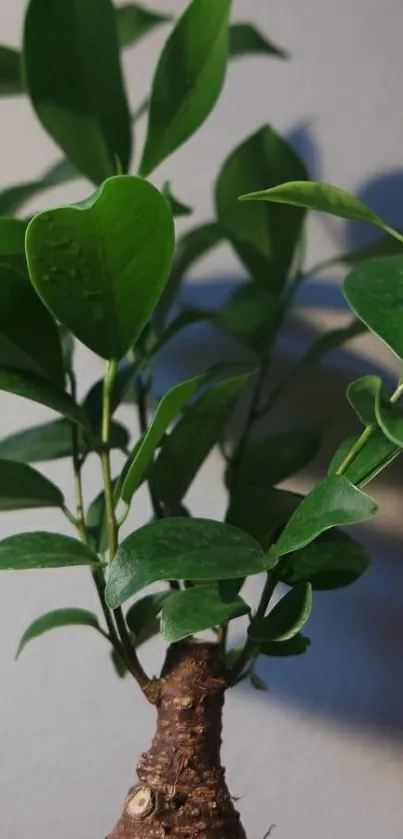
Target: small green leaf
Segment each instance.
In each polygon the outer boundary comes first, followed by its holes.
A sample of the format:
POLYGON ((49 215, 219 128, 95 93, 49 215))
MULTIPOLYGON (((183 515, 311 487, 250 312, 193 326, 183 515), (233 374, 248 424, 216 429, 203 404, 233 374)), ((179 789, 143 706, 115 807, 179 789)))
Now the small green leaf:
POLYGON ((264 549, 268 549, 279 532, 283 528, 302 500, 302 496, 288 491, 261 486, 242 485, 231 494, 229 506, 226 517, 227 522, 236 526, 248 533, 260 543, 264 549))
POLYGON ((46 507, 62 507, 64 501, 62 492, 51 481, 28 465, 3 459, 0 463, 0 511, 46 507))
POLYGON ((198 586, 179 592, 175 592, 164 602, 162 611, 161 632, 166 641, 173 643, 201 631, 206 630, 218 625, 224 624, 233 619, 246 614, 251 610, 239 596, 232 603, 224 602, 221 598, 218 588, 210 586, 198 586))
POLYGON ((257 54, 267 55, 283 59, 288 59, 288 53, 274 44, 254 26, 248 23, 235 23, 230 26, 229 34, 230 40, 230 55, 232 59, 241 56, 257 54))
POLYGON ((173 194, 171 190, 170 183, 166 182, 163 187, 162 192, 168 203, 170 207, 172 215, 175 217, 179 217, 186 216, 190 215, 193 211, 191 207, 178 200, 173 194))
POLYGON ((21 55, 19 51, 8 46, 0 45, 0 96, 12 96, 24 93, 24 86, 21 67, 21 55))
POLYGON ((83 411, 68 394, 58 389, 51 383, 31 373, 7 369, 0 369, 0 391, 5 391, 41 404, 63 415, 67 418, 81 426, 88 431, 89 429, 87 417, 83 411))
POLYGON ((276 292, 283 286, 291 266, 296 248, 301 236, 304 214, 304 210, 292 208, 275 208, 269 205, 246 206, 239 201, 239 195, 249 188, 259 189, 280 183, 289 177, 307 178, 308 174, 304 165, 287 142, 267 124, 251 136, 232 152, 224 164, 217 180, 215 194, 217 218, 222 229, 253 278, 266 288, 276 292))
POLYGON ((56 568, 85 565, 95 565, 98 561, 97 555, 87 546, 74 538, 49 532, 27 532, 12 536, 0 541, 0 570, 30 570, 48 568, 56 568))
MULTIPOLYGON (((389 440, 380 429, 375 429, 363 448, 357 454, 345 470, 344 475, 355 485, 362 487, 372 480, 397 457, 401 454, 401 449, 389 440)), ((334 475, 340 467, 360 436, 356 434, 346 440, 340 445, 331 462, 328 471, 329 475, 334 475)))
POLYGON ((158 406, 154 417, 140 443, 135 448, 130 457, 121 491, 121 497, 129 505, 133 495, 140 484, 142 478, 151 463, 155 451, 167 429, 178 416, 192 397, 205 381, 205 376, 201 375, 176 385, 165 394, 158 406))
POLYGON ((127 676, 129 672, 126 664, 124 660, 118 652, 114 648, 110 652, 110 656, 111 660, 115 673, 119 679, 123 679, 127 676))
POLYGON ((403 449, 403 413, 399 407, 388 400, 383 390, 381 381, 376 396, 375 408, 377 421, 382 431, 392 444, 396 444, 403 449))
POLYGON ((169 591, 164 591, 144 596, 134 603, 129 609, 126 615, 126 622, 134 636, 135 646, 138 647, 153 634, 156 627, 156 622, 159 630, 159 623, 158 619, 166 600, 173 594, 169 591))
POLYGON ((273 568, 277 561, 275 556, 264 553, 256 541, 238 529, 222 523, 205 519, 173 518, 153 522, 134 532, 121 543, 115 558, 111 565, 106 590, 106 598, 110 608, 116 608, 133 595, 153 582, 170 579, 206 582, 243 577, 273 568))
POLYGON ((253 672, 250 676, 250 680, 251 684, 255 690, 260 691, 266 691, 269 689, 266 683, 259 677, 254 673, 253 672))
POLYGON ((248 379, 242 375, 225 380, 214 385, 204 394, 189 406, 169 436, 165 438, 156 461, 150 472, 152 486, 157 496, 162 502, 172 505, 179 502, 183 499, 199 469, 212 448, 222 435, 233 411, 236 402, 248 379))
POLYGON ((277 567, 278 571, 278 578, 289 585, 294 585, 304 582, 311 582, 313 590, 330 590, 344 587, 353 583, 366 571, 370 563, 370 559, 365 549, 347 534, 337 529, 332 529, 319 536, 318 539, 301 549, 288 555, 277 567))
POLYGON ((303 547, 308 544, 329 528, 340 525, 347 525, 357 523, 371 517, 377 511, 377 505, 373 499, 363 493, 349 482, 344 476, 334 475, 323 480, 305 497, 287 524, 274 548, 276 555, 281 556, 303 547))
POLYGON ((257 354, 261 354, 270 346, 275 330, 278 325, 278 297, 253 283, 245 283, 232 294, 230 298, 220 309, 217 314, 212 320, 213 325, 221 331, 241 343, 257 354))
MULTIPOLYGON (((259 440, 249 442, 245 447, 237 477, 237 482, 240 487, 251 486, 269 488, 294 475, 303 469, 313 460, 317 453, 321 442, 322 432, 319 427, 307 427, 297 428, 259 440)), ((231 485, 232 477, 232 470, 230 465, 226 478, 227 487, 231 485)))
POLYGON ((312 606, 312 588, 310 583, 303 582, 295 585, 274 607, 265 618, 258 620, 253 620, 249 629, 249 635, 252 641, 262 642, 271 641, 287 641, 296 636, 308 621, 312 606))
POLYGON ((116 9, 118 33, 119 42, 121 47, 127 47, 132 46, 148 34, 155 28, 162 24, 171 22, 174 18, 170 15, 151 11, 139 4, 135 3, 124 3, 116 9))
POLYGON ((152 87, 147 136, 140 168, 141 175, 146 176, 188 139, 201 125, 214 107, 222 88, 226 71, 228 55, 228 22, 232 0, 192 0, 176 24, 166 43, 159 60, 152 87))
POLYGON ((343 290, 349 304, 353 311, 366 325, 369 329, 385 342, 390 349, 401 359, 403 359, 403 330, 402 325, 403 303, 403 250, 401 256, 381 259, 375 259, 368 262, 356 265, 345 280, 343 290))
POLYGON ((41 192, 51 188, 82 177, 81 173, 67 160, 62 160, 45 172, 41 179, 34 180, 12 186, 0 191, 0 216, 11 215, 18 211, 24 203, 31 199, 41 192))
POLYGON ((26 240, 27 257, 31 279, 38 293, 56 317, 93 351, 104 358, 120 359, 137 339, 150 317, 164 286, 170 270, 174 243, 173 220, 167 204, 161 194, 148 181, 132 176, 118 176, 108 179, 89 200, 79 206, 62 208, 37 215, 29 224, 26 240))
POLYGON ((381 430, 391 443, 403 448, 403 413, 397 405, 390 401, 384 389, 381 379, 376 376, 365 376, 350 385, 347 391, 348 399, 365 425, 374 425, 378 424, 381 430))
POLYGON ((286 657, 304 654, 310 645, 310 639, 300 634, 298 634, 291 639, 286 641, 270 641, 262 643, 259 648, 259 654, 267 656, 280 657, 286 657))
POLYGON ((381 228, 395 237, 400 239, 400 234, 393 230, 390 226, 374 213, 361 201, 345 191, 329 184, 310 181, 295 180, 285 183, 280 183, 264 190, 252 192, 241 196, 241 201, 252 201, 276 203, 324 212, 342 218, 370 223, 381 228))
POLYGON ((51 380, 55 384, 64 387, 64 373, 61 347, 57 325, 25 277, 8 265, 0 265, 0 367, 10 367, 16 370, 27 371, 51 380))
POLYGON ((375 402, 376 394, 381 385, 381 381, 379 377, 375 376, 364 376, 357 380, 350 383, 347 389, 347 397, 354 410, 364 425, 376 424, 375 402))
POLYGON ((69 626, 89 626, 101 632, 98 620, 95 614, 83 609, 77 608, 62 608, 47 613, 41 616, 31 623, 24 633, 20 641, 16 655, 17 659, 27 643, 35 639, 52 630, 69 626))
POLYGON ((72 163, 92 181, 99 183, 116 172, 116 159, 123 171, 127 171, 131 155, 131 124, 120 62, 115 11, 111 0, 67 0, 49 4, 48 0, 30 0, 26 14, 24 32, 24 73, 31 102, 42 125, 72 163))
MULTIPOLYGON (((64 419, 52 422, 30 428, 9 436, 0 440, 0 458, 25 463, 43 462, 73 456, 73 448, 71 424, 64 419)), ((112 422, 109 448, 125 450, 129 442, 129 435, 127 431, 121 424, 112 422)), ((78 441, 80 455, 86 454, 95 447, 101 448, 102 444, 100 440, 93 439, 89 442, 79 430, 78 441)))

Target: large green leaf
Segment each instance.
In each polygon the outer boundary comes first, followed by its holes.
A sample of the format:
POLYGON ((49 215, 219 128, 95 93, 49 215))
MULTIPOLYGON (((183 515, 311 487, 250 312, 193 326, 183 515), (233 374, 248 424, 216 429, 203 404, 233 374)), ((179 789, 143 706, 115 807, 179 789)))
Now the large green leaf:
POLYGON ((96 615, 86 610, 79 608, 61 608, 42 615, 31 623, 22 635, 16 654, 16 659, 18 657, 29 642, 52 630, 69 626, 86 626, 91 627, 104 634, 101 629, 96 615))
POLYGON ((186 141, 201 125, 214 107, 222 88, 226 71, 228 55, 228 22, 232 0, 191 0, 183 15, 179 19, 168 39, 160 57, 152 85, 148 130, 140 168, 141 174, 146 176, 160 163, 186 141))
POLYGON ((17 212, 25 202, 31 199, 41 192, 82 177, 81 173, 67 160, 63 160, 51 167, 43 174, 42 178, 8 187, 0 192, 0 215, 11 215, 17 212))
POLYGON ((155 629, 159 629, 159 617, 164 603, 173 593, 169 591, 164 591, 147 595, 136 601, 129 609, 126 615, 126 622, 134 637, 136 648, 153 634, 155 629))
POLYGON ((244 283, 232 294, 230 298, 219 310, 217 314, 212 320, 214 326, 259 355, 265 352, 273 339, 278 322, 278 297, 255 283, 244 283))
POLYGON ((273 43, 254 26, 248 23, 235 23, 230 26, 229 34, 230 42, 230 54, 231 58, 241 57, 247 55, 259 54, 272 56, 283 59, 288 58, 288 53, 284 50, 273 43))
MULTIPOLYGON (((307 466, 313 459, 318 451, 321 442, 322 432, 318 426, 307 426, 279 433, 260 440, 247 442, 237 472, 237 483, 240 488, 249 486, 269 488, 294 475, 307 466)), ((232 470, 230 465, 226 478, 227 486, 232 484, 232 470)))
POLYGON ((309 582, 302 582, 295 585, 274 607, 265 618, 253 620, 249 629, 249 635, 252 640, 257 642, 276 641, 288 641, 297 635, 309 619, 312 606, 312 588, 309 582))
POLYGON ((107 180, 89 200, 79 206, 62 208, 37 215, 30 223, 27 231, 26 244, 28 263, 32 281, 39 294, 56 317, 63 323, 88 347, 104 358, 121 358, 136 340, 149 319, 162 290, 170 269, 174 243, 173 220, 165 199, 151 184, 140 178, 129 176, 117 176, 107 180))
POLYGON ((127 172, 131 155, 131 125, 121 68, 115 11, 111 0, 64 0, 54 3, 43 0, 30 0, 26 15, 24 33, 24 70, 28 92, 40 122, 73 164, 91 180, 98 184, 115 173, 118 165, 127 172))
POLYGON ((344 282, 344 293, 350 306, 360 319, 366 324, 368 328, 382 339, 399 358, 403 359, 403 250, 401 256, 372 260, 355 266, 344 282))
POLYGON ((250 486, 245 484, 231 493, 230 502, 226 517, 227 522, 236 526, 253 536, 260 543, 264 549, 268 549, 274 540, 301 502, 302 496, 292 492, 263 486, 250 486))
POLYGON ((246 614, 250 611, 248 605, 239 597, 235 598, 233 602, 225 602, 221 597, 217 587, 207 586, 198 586, 182 591, 175 592, 164 602, 162 610, 161 631, 163 638, 172 643, 177 642, 197 632, 209 629, 218 625, 224 624, 233 619, 246 614))
MULTIPOLYGON (((380 429, 376 428, 363 448, 357 453, 344 472, 345 477, 358 486, 363 487, 372 480, 397 457, 401 454, 401 448, 389 440, 380 429)), ((358 441, 360 435, 354 435, 346 440, 340 445, 331 461, 328 471, 330 475, 334 475, 345 460, 352 448, 358 441)))
POLYGON ((9 266, 0 264, 0 366, 30 372, 48 378, 63 389, 64 383, 64 372, 60 340, 56 322, 47 310, 26 278, 9 266))
POLYGON ((345 191, 328 184, 298 179, 294 181, 281 183, 259 191, 250 192, 241 196, 241 201, 252 201, 276 203, 324 212, 338 217, 370 223, 381 228, 403 242, 403 236, 393 229, 361 201, 345 191))
POLYGON ((288 143, 269 126, 264 126, 233 151, 225 162, 217 180, 215 194, 217 217, 220 225, 241 259, 254 278, 272 290, 279 290, 286 280, 301 233, 304 216, 304 211, 300 209, 279 207, 259 204, 248 206, 239 201, 239 195, 249 189, 259 189, 277 184, 291 177, 307 178, 308 174, 304 165, 288 143))
POLYGON ((63 415, 67 418, 81 426, 85 429, 89 430, 88 420, 84 412, 74 401, 68 394, 58 389, 51 383, 31 373, 4 368, 0 368, 0 391, 5 391, 41 404, 63 415))
POLYGON ((129 460, 121 491, 121 497, 129 505, 134 493, 140 484, 142 478, 151 463, 155 451, 167 429, 182 411, 186 404, 205 381, 205 376, 201 375, 177 385, 168 391, 159 403, 154 417, 140 443, 135 448, 129 460))
POLYGON ((0 45, 0 96, 12 96, 24 93, 24 86, 21 68, 21 55, 19 51, 13 48, 4 45, 0 45))
POLYGON ((224 431, 239 396, 248 378, 242 375, 225 380, 214 385, 188 408, 171 433, 164 441, 157 459, 150 473, 152 486, 158 498, 166 504, 172 505, 181 502, 203 462, 224 431))
POLYGON ((120 545, 115 558, 111 564, 106 590, 106 598, 110 608, 116 608, 130 597, 153 582, 170 579, 182 579, 205 582, 236 578, 258 573, 276 566, 276 557, 265 553, 254 539, 236 528, 208 519, 177 518, 160 520, 144 526, 127 537, 120 545))
POLYGON ((98 561, 97 556, 91 549, 81 542, 68 536, 47 532, 27 532, 12 536, 0 541, 0 570, 30 570, 46 568, 57 568, 81 565, 95 565, 98 561))
POLYGON ((303 547, 311 542, 327 529, 339 525, 347 525, 357 523, 374 515, 377 509, 377 505, 373 499, 366 495, 350 483, 344 476, 334 475, 324 479, 305 497, 287 524, 274 547, 277 556, 281 556, 303 547))
POLYGON ((310 581, 314 590, 328 590, 335 589, 349 585, 354 582, 367 570, 370 560, 366 550, 347 534, 337 529, 332 529, 322 534, 318 539, 301 549, 286 556, 276 569, 278 578, 289 585, 294 585, 310 581))
POLYGON ((26 464, 2 459, 0 463, 0 511, 44 507, 63 507, 63 493, 47 478, 26 464))
POLYGON ((118 33, 119 42, 121 47, 125 47, 132 46, 158 26, 173 20, 172 16, 162 13, 152 11, 137 3, 128 2, 121 5, 116 9, 118 33))
MULTIPOLYGON (((0 440, 0 458, 25 463, 41 462, 73 456, 73 447, 71 423, 63 419, 23 430, 0 440)), ((112 421, 109 448, 126 450, 129 442, 129 435, 127 431, 121 424, 112 421)), ((78 440, 79 450, 81 456, 96 447, 98 442, 99 449, 105 446, 95 438, 89 442, 79 428, 78 440)))

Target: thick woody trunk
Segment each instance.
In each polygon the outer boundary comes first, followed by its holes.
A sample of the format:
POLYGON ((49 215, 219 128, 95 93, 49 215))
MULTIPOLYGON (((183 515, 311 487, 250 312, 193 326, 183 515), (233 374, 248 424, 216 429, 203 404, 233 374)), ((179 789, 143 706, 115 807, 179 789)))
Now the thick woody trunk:
POLYGON ((172 646, 169 650, 160 681, 160 693, 157 728, 150 750, 141 756, 137 769, 140 782, 129 790, 121 818, 108 839, 214 839, 247 839, 225 783, 225 771, 220 762, 222 711, 226 686, 222 664, 215 645, 202 643, 180 643, 172 646))

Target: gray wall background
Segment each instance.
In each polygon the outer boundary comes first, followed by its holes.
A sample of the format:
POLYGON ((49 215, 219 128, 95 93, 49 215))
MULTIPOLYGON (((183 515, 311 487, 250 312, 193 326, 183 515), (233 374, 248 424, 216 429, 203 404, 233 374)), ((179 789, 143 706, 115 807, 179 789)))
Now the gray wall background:
MULTIPOLYGON (((275 839, 380 839, 401 839, 403 766, 403 594, 401 466, 397 466, 373 490, 383 506, 379 518, 359 534, 375 556, 369 574, 350 590, 316 596, 310 630, 312 649, 302 660, 268 661, 259 668, 271 688, 263 695, 242 687, 228 698, 225 720, 224 755, 232 791, 239 801, 249 839, 261 839, 273 822, 275 839)), ((169 178, 176 193, 196 209, 191 223, 210 218, 212 180, 228 150, 266 121, 292 135, 315 175, 358 193, 391 220, 402 224, 403 136, 401 102, 403 6, 400 0, 326 0, 234 0, 234 19, 250 19, 293 54, 291 63, 258 58, 239 61, 231 67, 221 102, 202 131, 156 173, 157 185, 169 178)), ((86 630, 73 629, 50 635, 30 647, 17 665, 12 661, 18 640, 26 625, 41 612, 64 605, 97 607, 87 573, 76 570, 0 576, 0 833, 3 839, 20 839, 30 836, 46 839, 102 839, 116 819, 139 752, 148 746, 155 716, 130 683, 116 682, 102 640, 86 630)), ((278 422, 304 422, 312 416, 332 417, 337 438, 349 422, 342 395, 348 377, 367 370, 369 361, 392 375, 397 363, 373 340, 364 338, 300 384, 278 416, 278 422)), ((59 156, 36 122, 26 101, 1 101, 0 187, 36 176, 59 156)), ((280 348, 279 367, 303 348, 318 330, 343 319, 337 272, 307 288, 280 348)), ((313 262, 361 240, 366 233, 324 217, 311 219, 308 261, 313 262)), ((132 105, 141 101, 165 35, 162 30, 125 58, 132 105)), ((224 508, 216 454, 212 455, 190 494, 190 506, 198 515, 215 516, 224 508)), ((205 294, 207 279, 210 296, 219 292, 221 280, 242 274, 229 249, 223 246, 195 271, 194 295, 205 294)), ((1 399, 1 435, 52 417, 50 413, 32 404, 3 395, 1 399)), ((201 364, 192 336, 171 348, 159 369, 160 387, 201 364)), ((0 524, 0 537, 30 528, 67 528, 55 512, 3 515, 0 524)), ((19 44, 24 1, 0 4, 1 42, 19 44)), ((78 352, 82 392, 101 372, 97 360, 85 350, 78 352)), ((62 461, 46 469, 72 497, 70 466, 62 461)), ((163 654, 158 641, 144 649, 145 666, 156 673, 163 654)), ((99 480, 98 463, 91 463, 86 476, 86 498, 95 496, 99 480)), ((52 194, 53 202, 69 201, 89 191, 83 184, 52 194)), ((149 514, 147 498, 140 494, 129 528, 149 514)), ((306 490, 321 467, 320 463, 292 485, 306 490)), ((148 5, 179 12, 185 4, 180 0, 163 0, 148 5)), ((216 339, 210 353, 220 354, 228 348, 216 339)), ((121 414, 135 428, 129 406, 121 414)), ((328 450, 335 444, 330 434, 328 450)))

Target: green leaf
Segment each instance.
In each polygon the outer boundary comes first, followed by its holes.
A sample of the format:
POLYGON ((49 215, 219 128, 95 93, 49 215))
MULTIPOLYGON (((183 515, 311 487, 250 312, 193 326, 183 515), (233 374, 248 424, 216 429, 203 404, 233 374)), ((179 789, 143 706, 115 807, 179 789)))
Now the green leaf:
POLYGON ((171 22, 174 18, 170 15, 151 11, 139 4, 135 3, 124 3, 116 9, 118 33, 119 42, 121 47, 128 47, 133 45, 151 32, 155 28, 165 23, 171 22))
POLYGON ((250 681, 253 688, 258 691, 266 691, 269 689, 266 683, 259 677, 254 673, 251 673, 250 677, 250 681))
POLYGON ((31 373, 7 369, 0 369, 0 391, 5 391, 41 404, 63 415, 67 418, 81 426, 85 429, 89 430, 88 421, 85 414, 82 410, 67 393, 57 389, 53 384, 31 373))
POLYGON ((25 464, 2 459, 0 463, 0 511, 46 507, 62 507, 64 501, 62 492, 49 480, 39 472, 25 464))
POLYGON ((152 634, 154 634, 154 629, 159 626, 158 618, 161 612, 166 599, 170 597, 172 593, 168 590, 147 595, 134 603, 129 609, 126 615, 126 622, 129 628, 133 632, 136 647, 140 646, 152 634))
POLYGON ((252 351, 258 354, 263 353, 271 343, 275 330, 278 325, 278 297, 253 283, 245 283, 232 294, 230 298, 220 309, 217 314, 212 320, 213 325, 221 331, 246 346, 252 351))
POLYGON ((135 448, 129 459, 125 476, 121 491, 121 497, 129 505, 133 495, 140 484, 143 476, 151 463, 155 451, 167 429, 182 411, 184 407, 205 381, 205 376, 201 375, 176 385, 165 394, 158 406, 154 417, 140 443, 135 448))
POLYGON ((27 532, 12 536, 0 541, 0 570, 29 570, 49 568, 56 568, 85 565, 95 565, 98 561, 97 556, 91 549, 81 542, 68 536, 47 532, 27 532))
POLYGON ((247 381, 247 376, 241 375, 223 381, 216 384, 189 406, 171 433, 164 441, 159 454, 150 474, 152 486, 158 498, 164 503, 172 505, 181 501, 185 495, 198 471, 212 448, 221 437, 233 411, 236 402, 247 381))
POLYGON ((402 255, 398 257, 372 260, 366 263, 358 264, 350 273, 344 282, 343 290, 348 303, 355 313, 366 325, 369 329, 384 341, 387 345, 399 358, 403 360, 403 330, 402 326, 403 306, 403 250, 402 255))
POLYGON ((45 172, 42 178, 9 187, 0 192, 0 216, 11 215, 18 211, 25 202, 31 199, 41 192, 74 180, 82 177, 81 173, 76 170, 68 160, 62 160, 45 172))
POLYGON ((161 632, 166 641, 174 643, 197 632, 209 629, 215 626, 224 624, 233 619, 246 614, 250 611, 248 605, 239 597, 230 603, 224 602, 221 598, 218 588, 210 586, 200 586, 181 591, 175 592, 164 602, 162 611, 161 632))
MULTIPOLYGON (((354 459, 345 470, 344 474, 352 483, 362 487, 372 480, 397 457, 401 454, 401 449, 389 440, 380 429, 375 429, 363 448, 356 455, 354 459)), ((341 465, 358 439, 359 435, 351 436, 341 444, 335 454, 329 466, 328 473, 333 476, 341 465)))
POLYGON ((110 652, 110 656, 111 660, 115 673, 119 679, 124 679, 129 672, 124 660, 118 652, 113 648, 110 652))
MULTIPOLYGON (((237 476, 237 482, 240 487, 252 486, 269 488, 294 475, 303 469, 311 462, 318 452, 322 436, 322 430, 318 427, 310 426, 296 428, 263 439, 249 442, 245 447, 237 476)), ((230 465, 226 478, 227 487, 231 485, 232 477, 232 470, 230 465)))
POLYGON ((315 541, 301 549, 288 555, 277 567, 279 580, 291 586, 310 581, 314 590, 330 590, 339 588, 352 584, 367 570, 370 562, 369 556, 363 547, 345 533, 336 529, 332 529, 323 534, 315 541))
POLYGON ((64 369, 59 335, 56 323, 36 294, 28 280, 10 266, 0 264, 0 367, 11 367, 17 370, 31 372, 51 380, 55 384, 64 387, 64 369))
POLYGON ((277 203, 312 210, 324 212, 342 218, 370 223, 381 228, 396 238, 403 238, 361 201, 342 189, 328 184, 298 179, 294 181, 283 183, 258 191, 250 192, 241 196, 241 201, 251 201, 277 203))
MULTIPOLYGON (((43 462, 73 456, 73 449, 71 424, 65 420, 58 420, 21 431, 0 440, 0 458, 25 463, 43 462)), ((111 422, 110 448, 125 450, 129 442, 129 435, 127 431, 120 423, 111 422)), ((88 442, 79 429, 79 451, 82 455, 93 449, 97 443, 96 439, 88 442)), ((98 439, 99 449, 103 445, 98 439)))
POLYGON ((173 518, 153 522, 134 532, 121 543, 115 558, 111 565, 106 590, 106 598, 110 608, 116 608, 133 595, 153 582, 170 579, 206 582, 243 577, 273 568, 277 562, 276 557, 264 553, 256 541, 241 531, 229 525, 205 519, 173 518))
POLYGON ((123 172, 128 170, 131 154, 131 126, 120 62, 115 11, 111 0, 67 0, 49 4, 48 0, 30 0, 26 14, 24 32, 24 70, 29 96, 38 117, 44 128, 73 164, 92 181, 99 183, 116 172, 117 160, 123 172))
POLYGON ((5 217, 0 217, 0 258, 3 262, 4 257, 13 256, 25 256, 25 238, 27 222, 22 220, 5 217))
POLYGON ((239 201, 239 195, 249 189, 261 189, 268 186, 273 186, 291 177, 307 178, 308 174, 304 165, 287 142, 270 127, 266 125, 247 139, 231 153, 224 164, 217 180, 215 194, 217 218, 222 229, 252 277, 271 290, 278 291, 284 284, 293 260, 295 249, 301 237, 304 214, 302 209, 273 207, 259 204, 248 206, 239 201))
POLYGON ((253 620, 249 628, 249 635, 252 641, 262 642, 271 641, 287 641, 296 636, 308 621, 312 607, 312 588, 310 583, 302 582, 295 585, 273 608, 265 618, 253 620))
POLYGON ((35 639, 52 630, 69 626, 88 626, 93 628, 102 634, 96 615, 86 610, 78 608, 61 608, 42 615, 31 623, 24 633, 20 641, 16 655, 17 659, 27 643, 35 639))
POLYGON ((163 187, 162 192, 168 203, 170 207, 172 215, 175 217, 179 217, 186 216, 190 215, 193 211, 191 207, 178 200, 172 193, 170 183, 166 182, 163 187))
POLYGON ((291 639, 286 641, 269 641, 261 644, 259 650, 259 654, 267 656, 280 657, 286 657, 304 654, 310 645, 310 639, 300 634, 298 634, 291 639))
POLYGON ((287 524, 273 549, 278 557, 305 546, 326 530, 334 526, 354 524, 371 517, 377 510, 377 505, 373 499, 363 493, 349 482, 343 475, 333 475, 322 480, 303 500, 287 524))
POLYGON ((13 48, 2 45, 0 47, 0 96, 12 96, 24 93, 24 86, 21 69, 21 55, 19 51, 13 48))
POLYGON ((29 224, 26 240, 27 257, 31 279, 38 293, 56 317, 93 351, 104 358, 121 358, 137 339, 150 317, 169 274, 174 244, 173 220, 165 199, 151 184, 140 178, 129 176, 117 176, 106 181, 88 201, 79 206, 62 208, 37 215, 29 224))
POLYGON ((146 176, 188 139, 201 125, 214 107, 223 86, 228 58, 228 22, 232 0, 192 0, 176 24, 167 41, 160 57, 154 78, 152 88, 147 135, 140 168, 141 175, 146 176))
POLYGON ((365 376, 350 385, 347 392, 349 400, 365 425, 374 425, 378 424, 381 430, 391 443, 403 449, 403 413, 396 403, 390 400, 379 377, 375 376, 365 376))
POLYGON ((268 549, 274 540, 301 502, 302 496, 285 490, 281 490, 268 487, 243 485, 231 493, 230 502, 226 517, 227 522, 238 527, 251 535, 261 544, 264 549, 268 549))
POLYGON ((268 55, 283 59, 288 59, 288 53, 274 44, 254 26, 248 23, 235 23, 230 26, 229 34, 230 42, 230 54, 231 58, 256 54, 268 55))
POLYGON ((357 380, 350 383, 347 389, 347 398, 356 413, 364 425, 376 424, 375 402, 376 394, 381 385, 381 380, 376 376, 364 376, 357 380))

